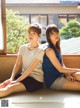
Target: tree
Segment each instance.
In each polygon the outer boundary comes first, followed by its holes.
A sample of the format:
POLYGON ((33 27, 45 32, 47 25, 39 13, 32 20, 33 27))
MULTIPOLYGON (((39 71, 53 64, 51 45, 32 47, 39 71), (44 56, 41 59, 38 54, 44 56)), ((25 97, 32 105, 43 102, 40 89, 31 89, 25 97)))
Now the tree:
POLYGON ((74 37, 80 37, 80 23, 79 22, 75 20, 72 20, 68 22, 65 27, 64 27, 60 30, 60 34, 64 36, 65 39, 68 39, 74 37))
POLYGON ((8 52, 14 53, 17 52, 21 44, 24 44, 28 42, 27 37, 27 32, 29 24, 29 23, 27 19, 22 17, 23 16, 17 15, 20 13, 16 12, 12 11, 14 10, 6 10, 6 18, 7 32, 7 48, 8 52))

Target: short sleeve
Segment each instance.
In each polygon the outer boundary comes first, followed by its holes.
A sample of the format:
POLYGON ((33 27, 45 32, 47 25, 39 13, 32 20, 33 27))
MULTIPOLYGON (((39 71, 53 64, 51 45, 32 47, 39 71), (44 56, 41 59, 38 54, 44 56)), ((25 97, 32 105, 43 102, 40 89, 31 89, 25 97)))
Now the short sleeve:
POLYGON ((22 45, 21 45, 18 52, 19 55, 22 55, 24 50, 24 46, 22 45))
POLYGON ((36 56, 36 58, 41 59, 39 60, 43 61, 44 51, 45 50, 39 50, 36 56))

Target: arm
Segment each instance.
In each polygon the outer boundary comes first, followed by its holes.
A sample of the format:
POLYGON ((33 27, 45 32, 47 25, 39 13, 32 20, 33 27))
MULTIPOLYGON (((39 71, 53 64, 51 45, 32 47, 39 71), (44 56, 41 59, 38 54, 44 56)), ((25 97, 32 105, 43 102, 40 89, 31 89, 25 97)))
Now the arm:
POLYGON ((10 79, 13 80, 18 71, 20 67, 22 62, 22 58, 21 55, 18 55, 16 62, 13 69, 12 74, 10 79))
POLYGON ((11 79, 8 79, 2 83, 2 86, 1 84, 0 88, 4 88, 5 87, 9 84, 12 83, 13 80, 15 76, 18 71, 21 64, 21 57, 22 56, 18 55, 16 62, 13 69, 12 74, 10 78, 11 79))
POLYGON ((46 50, 46 54, 50 60, 53 65, 55 66, 58 71, 65 74, 68 73, 72 73, 79 72, 80 70, 80 69, 68 68, 61 66, 61 65, 58 60, 56 56, 54 51, 50 48, 46 50))
POLYGON ((31 74, 37 65, 40 61, 41 60, 36 58, 29 68, 27 68, 29 69, 25 71, 17 80, 17 82, 18 82, 24 79, 28 76, 30 75, 28 74, 31 74))
MULTIPOLYGON (((65 73, 64 76, 65 76, 67 80, 71 81, 75 81, 75 77, 73 76, 69 73, 65 73)), ((65 67, 66 69, 66 67, 63 61, 63 56, 62 58, 62 63, 63 67, 65 67)))
POLYGON ((38 50, 35 56, 36 56, 35 60, 34 60, 27 70, 16 80, 19 81, 20 81, 24 79, 31 74, 40 61, 42 62, 43 60, 44 50, 40 49, 41 50, 38 50))

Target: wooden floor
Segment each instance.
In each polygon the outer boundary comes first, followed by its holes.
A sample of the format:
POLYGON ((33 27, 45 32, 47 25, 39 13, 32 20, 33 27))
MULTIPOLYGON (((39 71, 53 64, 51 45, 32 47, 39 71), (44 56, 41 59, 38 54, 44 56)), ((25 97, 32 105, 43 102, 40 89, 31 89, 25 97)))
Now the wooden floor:
POLYGON ((63 91, 55 91, 47 89, 43 89, 36 92, 32 93, 24 92, 26 93, 19 93, 13 94, 9 96, 6 98, 4 98, 0 99, 0 105, 3 99, 4 100, 8 100, 9 105, 8 106, 7 108, 80 108, 80 92, 63 91))

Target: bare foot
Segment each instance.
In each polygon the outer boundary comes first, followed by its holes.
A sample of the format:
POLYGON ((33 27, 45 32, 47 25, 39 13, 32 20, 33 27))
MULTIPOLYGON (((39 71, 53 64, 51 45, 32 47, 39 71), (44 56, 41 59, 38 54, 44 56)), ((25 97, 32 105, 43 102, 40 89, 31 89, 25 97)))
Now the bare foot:
POLYGON ((0 89, 5 88, 7 86, 3 83, 1 84, 0 85, 0 89))

